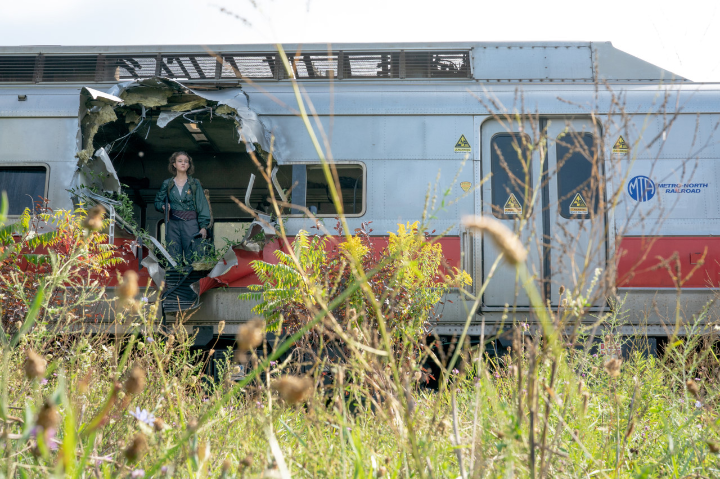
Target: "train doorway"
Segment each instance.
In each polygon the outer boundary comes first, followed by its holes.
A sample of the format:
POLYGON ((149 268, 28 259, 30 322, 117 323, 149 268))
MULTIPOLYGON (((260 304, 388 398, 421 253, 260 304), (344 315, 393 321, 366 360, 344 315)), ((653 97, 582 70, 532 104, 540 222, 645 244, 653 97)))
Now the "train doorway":
MULTIPOLYGON (((591 120, 569 120, 558 118, 521 123, 498 120, 485 121, 481 129, 483 175, 491 174, 491 179, 483 185, 483 214, 494 217, 519 234, 528 251, 528 268, 532 277, 542 280, 544 298, 556 306, 561 303, 560 286, 572 291, 579 288, 584 294, 598 269, 606 266, 607 246, 602 153, 600 137, 591 120)), ((486 288, 483 300, 484 309, 489 311, 510 308, 530 308, 529 300, 516 276, 515 269, 501 261, 486 288)), ((483 280, 487 280, 500 250, 491 242, 485 241, 483 245, 483 280)))

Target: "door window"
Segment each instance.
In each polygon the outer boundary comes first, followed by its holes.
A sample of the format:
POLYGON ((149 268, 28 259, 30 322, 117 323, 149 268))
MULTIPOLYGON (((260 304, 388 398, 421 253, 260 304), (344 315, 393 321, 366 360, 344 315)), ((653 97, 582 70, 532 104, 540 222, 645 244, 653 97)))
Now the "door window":
POLYGON ((600 196, 597 154, 594 136, 588 133, 581 134, 565 134, 558 137, 556 147, 558 201, 559 213, 563 218, 572 219, 578 219, 589 218, 597 214, 600 196))
POLYGON ((530 141, 528 136, 520 133, 501 133, 494 136, 491 141, 491 170, 492 208, 494 216, 501 219, 512 219, 522 217, 527 217, 529 207, 528 203, 532 197, 532 182, 530 141))

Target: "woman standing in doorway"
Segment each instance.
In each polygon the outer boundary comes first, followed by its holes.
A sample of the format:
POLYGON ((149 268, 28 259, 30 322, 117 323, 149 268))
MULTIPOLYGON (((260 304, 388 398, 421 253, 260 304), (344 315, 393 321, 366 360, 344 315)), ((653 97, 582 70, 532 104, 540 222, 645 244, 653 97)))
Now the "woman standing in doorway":
POLYGON ((189 263, 203 256, 202 242, 207 236, 207 228, 210 223, 210 209, 199 180, 191 176, 194 172, 194 166, 192 158, 185 152, 180 151, 172 154, 169 159, 168 168, 173 177, 165 180, 155 198, 155 207, 157 211, 165 213, 168 220, 166 226, 166 243, 169 254, 180 263, 184 255, 185 262, 189 263))

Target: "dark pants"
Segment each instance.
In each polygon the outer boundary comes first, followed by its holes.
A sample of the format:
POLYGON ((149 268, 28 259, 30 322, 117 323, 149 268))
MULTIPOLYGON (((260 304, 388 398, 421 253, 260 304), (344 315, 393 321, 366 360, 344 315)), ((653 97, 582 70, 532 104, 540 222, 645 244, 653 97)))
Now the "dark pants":
POLYGON ((199 233, 199 225, 196 219, 186 221, 175 219, 171 217, 167 225, 165 238, 168 252, 176 261, 181 262, 184 254, 185 262, 190 263, 203 257, 202 237, 193 238, 199 233))

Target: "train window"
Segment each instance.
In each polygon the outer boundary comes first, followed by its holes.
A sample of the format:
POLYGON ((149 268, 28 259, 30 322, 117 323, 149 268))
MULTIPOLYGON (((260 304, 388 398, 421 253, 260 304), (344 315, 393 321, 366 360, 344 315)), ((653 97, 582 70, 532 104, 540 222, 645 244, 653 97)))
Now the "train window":
MULTIPOLYGON (((304 206, 316 216, 335 216, 337 213, 322 166, 317 165, 293 165, 293 182, 294 186, 291 195, 291 202, 297 205, 304 206)), ((364 169, 362 165, 356 164, 336 164, 337 172, 344 212, 348 216, 361 216, 364 212, 364 169)), ((298 210, 293 210, 294 214, 305 213, 298 210)))
POLYGON ((518 133, 502 133, 494 136, 491 141, 491 170, 492 208, 494 216, 501 219, 511 219, 526 216, 529 208, 525 200, 532 198, 532 176, 530 159, 531 155, 529 148, 530 142, 528 136, 518 133))
POLYGON ((17 167, 0 167, 0 190, 6 192, 8 199, 9 206, 8 215, 20 215, 27 208, 33 208, 33 202, 40 200, 46 196, 46 168, 41 166, 37 167, 23 166, 17 167))
POLYGON ((563 135, 557 138, 556 147, 558 202, 559 213, 562 217, 580 219, 590 217, 598 211, 599 187, 597 163, 597 154, 594 136, 588 133, 583 134, 563 135))

